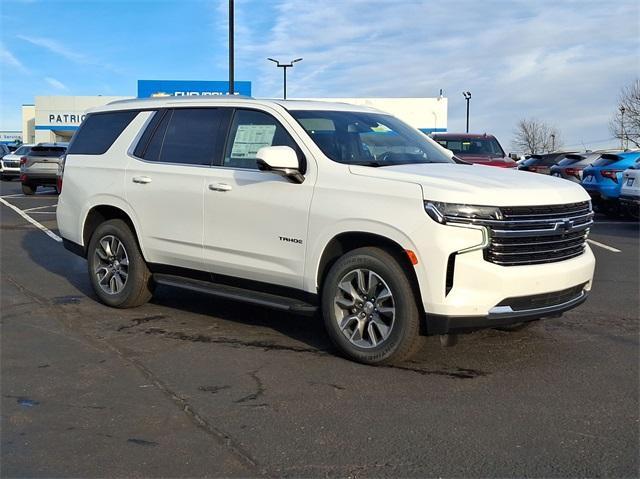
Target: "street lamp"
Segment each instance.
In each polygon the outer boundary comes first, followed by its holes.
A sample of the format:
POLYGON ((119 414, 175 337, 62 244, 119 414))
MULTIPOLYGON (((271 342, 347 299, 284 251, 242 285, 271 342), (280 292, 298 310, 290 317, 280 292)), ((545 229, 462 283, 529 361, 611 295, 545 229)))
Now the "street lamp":
POLYGON ((234 0, 229 0, 228 16, 229 24, 229 28, 228 32, 229 36, 229 50, 228 54, 229 58, 229 82, 228 91, 229 95, 234 95, 235 86, 234 83, 234 0))
POLYGON ((619 106, 619 110, 621 113, 621 149, 625 150, 625 132, 624 119, 624 115, 626 110, 624 106, 619 106))
POLYGON ((467 91, 462 93, 466 101, 466 131, 468 134, 469 130, 469 107, 471 96, 471 92, 467 91))
POLYGON ((551 136, 552 144, 551 152, 555 151, 555 141, 556 135, 552 133, 550 136, 551 136))
POLYGON ((302 60, 302 58, 298 58, 293 60, 288 63, 281 63, 277 60, 272 58, 266 58, 270 61, 276 63, 276 67, 283 68, 283 79, 284 85, 283 92, 284 92, 283 97, 286 101, 287 95, 287 68, 293 67, 293 64, 302 60))

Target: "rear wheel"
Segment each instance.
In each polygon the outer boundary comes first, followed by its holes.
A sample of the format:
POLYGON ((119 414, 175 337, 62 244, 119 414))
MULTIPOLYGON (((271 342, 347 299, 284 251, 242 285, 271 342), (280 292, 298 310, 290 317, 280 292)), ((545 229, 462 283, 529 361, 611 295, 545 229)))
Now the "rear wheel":
POLYGON ((37 185, 33 185, 24 183, 22 183, 22 190, 23 194, 28 195, 34 195, 37 189, 37 185))
POLYGON ((139 249, 136 239, 127 223, 119 219, 113 219, 105 222, 98 226, 91 238, 87 252, 88 266, 90 278, 94 290, 102 302, 112 307, 127 308, 139 306, 147 302, 151 299, 153 291, 153 285, 150 272, 139 249))
POLYGON ((387 364, 404 360, 416 352, 421 343, 419 333, 420 314, 412 285, 403 267, 395 257, 383 249, 372 247, 364 247, 352 251, 344 255, 331 267, 323 284, 322 293, 322 308, 325 325, 331 338, 341 352, 351 359, 368 364, 387 364))

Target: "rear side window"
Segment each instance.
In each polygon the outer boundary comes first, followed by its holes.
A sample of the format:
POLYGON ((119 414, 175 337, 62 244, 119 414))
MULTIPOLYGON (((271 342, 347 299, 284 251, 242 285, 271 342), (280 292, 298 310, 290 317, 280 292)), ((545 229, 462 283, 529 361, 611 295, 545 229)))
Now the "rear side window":
POLYGON ((86 117, 80 129, 75 135, 69 149, 70 154, 100 155, 105 153, 138 113, 135 109, 130 111, 112 112, 91 114, 86 117))
POLYGON ((217 151, 220 115, 220 110, 212 108, 182 108, 167 111, 164 115, 157 113, 145 131, 138 146, 135 151, 135 155, 148 161, 157 161, 167 163, 201 165, 211 165, 217 151), (150 136, 148 144, 144 141, 150 136))
POLYGON ((22 146, 15 151, 14 154, 19 155, 26 155, 30 152, 32 147, 28 146, 22 146))
POLYGON ((65 154, 68 148, 64 147, 59 147, 55 146, 51 147, 37 146, 31 149, 29 156, 34 157, 59 157, 65 154))

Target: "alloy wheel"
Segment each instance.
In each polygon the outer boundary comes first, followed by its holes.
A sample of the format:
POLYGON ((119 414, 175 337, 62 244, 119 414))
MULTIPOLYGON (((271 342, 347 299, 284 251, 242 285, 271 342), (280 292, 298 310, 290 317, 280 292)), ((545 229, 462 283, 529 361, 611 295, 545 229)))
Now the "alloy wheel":
POLYGON ((395 315, 395 304, 391 290, 383 279, 373 271, 366 269, 357 269, 345 274, 338 283, 338 287, 334 300, 334 309, 339 328, 345 336, 353 345, 363 348, 372 348, 378 346, 388 338, 394 325, 395 315))
POLYGON ((106 235, 99 240, 96 246, 94 254, 95 260, 95 265, 94 272, 98 281, 98 284, 103 291, 111 295, 120 293, 124 288, 128 279, 129 269, 129 260, 127 252, 123 243, 116 237, 112 235, 106 235))

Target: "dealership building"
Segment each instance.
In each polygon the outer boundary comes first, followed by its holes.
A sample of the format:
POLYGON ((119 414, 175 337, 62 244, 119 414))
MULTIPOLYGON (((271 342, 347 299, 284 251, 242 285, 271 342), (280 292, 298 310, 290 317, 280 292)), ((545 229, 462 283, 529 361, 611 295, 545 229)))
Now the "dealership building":
MULTIPOLYGON (((65 142, 70 140, 82 121, 88 109, 104 105, 114 101, 135 98, 130 96, 35 96, 35 104, 22 105, 22 127, 21 138, 24 143, 51 142, 65 142)), ((367 106, 391 113, 413 126, 427 133, 447 131, 447 98, 441 96, 434 98, 307 98, 310 100, 343 102, 367 106)), ((139 80, 137 98, 172 96, 215 96, 226 95, 228 91, 228 81, 179 81, 157 80, 139 80)), ((234 84, 237 94, 251 96, 251 82, 239 81, 234 84)))

